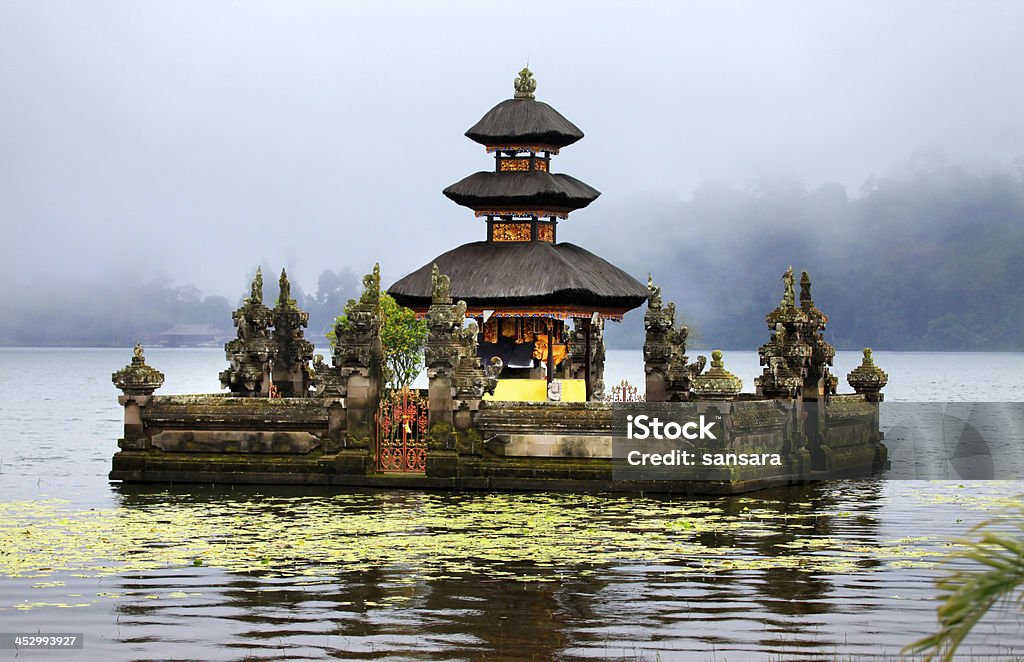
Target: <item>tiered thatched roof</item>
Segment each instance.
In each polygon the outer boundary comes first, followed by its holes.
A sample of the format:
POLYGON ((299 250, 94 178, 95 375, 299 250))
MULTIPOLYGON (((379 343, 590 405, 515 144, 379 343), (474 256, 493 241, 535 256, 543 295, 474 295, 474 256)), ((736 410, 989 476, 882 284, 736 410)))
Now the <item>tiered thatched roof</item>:
POLYGON ((507 99, 496 105, 464 134, 472 140, 486 146, 534 144, 551 146, 557 149, 574 143, 584 136, 582 131, 548 104, 528 98, 507 99))
POLYGON ((565 174, 553 174, 543 171, 527 171, 523 172, 477 172, 444 189, 444 195, 458 204, 477 210, 484 209, 505 209, 514 208, 547 209, 562 211, 570 211, 586 207, 599 196, 600 192, 583 182, 565 174))
POLYGON ((552 243, 553 231, 544 240, 538 231, 546 216, 564 217, 570 212, 587 206, 601 194, 596 189, 568 175, 548 172, 549 154, 582 138, 584 133, 547 104, 534 100, 535 82, 525 67, 515 82, 516 97, 497 104, 465 134, 495 152, 497 172, 477 172, 446 188, 443 193, 455 202, 489 217, 490 240, 465 244, 447 252, 393 284, 387 291, 402 305, 424 313, 431 304, 433 263, 450 278, 451 297, 466 301, 471 315, 490 310, 492 314, 515 316, 589 317, 596 312, 613 319, 643 304, 649 295, 646 286, 605 260, 571 243, 552 243), (492 234, 497 222, 512 223, 518 212, 520 217, 533 216, 530 241, 513 241, 492 234), (502 159, 520 159, 507 153, 530 153, 528 170, 502 169, 502 159))
POLYGON ((450 276, 452 298, 466 301, 471 310, 549 309, 555 308, 583 313, 595 311, 618 314, 642 305, 648 298, 647 287, 614 265, 578 246, 567 243, 554 244, 542 242, 481 242, 462 245, 449 251, 393 284, 387 292, 400 304, 421 311, 430 306, 432 291, 431 266, 436 263, 441 273, 450 276))

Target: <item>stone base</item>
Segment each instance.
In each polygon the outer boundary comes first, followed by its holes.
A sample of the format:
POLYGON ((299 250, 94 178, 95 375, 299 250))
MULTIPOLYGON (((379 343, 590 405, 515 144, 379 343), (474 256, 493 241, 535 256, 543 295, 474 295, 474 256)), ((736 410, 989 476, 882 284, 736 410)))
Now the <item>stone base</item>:
MULTIPOLYGON (((868 475, 885 465, 887 452, 878 429, 877 405, 860 396, 839 396, 823 420, 822 433, 803 449, 804 437, 793 433, 800 411, 793 403, 751 399, 715 403, 713 411, 692 403, 482 403, 469 429, 455 430, 446 423, 432 427, 424 474, 376 474, 372 436, 366 439, 366 447, 351 447, 351 436, 344 436, 347 448, 325 450, 324 441, 342 433, 330 428, 327 402, 310 399, 263 400, 210 396, 156 396, 140 410, 143 429, 114 456, 110 478, 127 482, 308 485, 470 490, 535 490, 641 492, 695 495, 740 493, 815 480, 868 475), (721 436, 712 448, 694 448, 698 452, 767 453, 780 455, 782 466, 686 467, 656 474, 622 471, 624 460, 614 458, 615 422, 628 413, 653 412, 672 421, 697 416, 699 411, 722 422, 721 436)), ((663 452, 654 446, 643 452, 663 452)))
MULTIPOLYGON (((240 463, 237 456, 197 458, 178 453, 173 457, 160 458, 144 453, 123 451, 115 455, 110 479, 133 483, 257 484, 416 489, 531 491, 655 493, 689 495, 720 495, 744 493, 796 483, 782 478, 772 478, 726 481, 627 481, 611 479, 611 466, 566 465, 559 467, 517 466, 479 462, 459 463, 457 469, 468 469, 472 475, 431 475, 429 462, 427 474, 352 474, 336 472, 331 462, 289 461, 283 458, 272 460, 264 455, 258 463, 240 463)), ((444 467, 451 472, 452 463, 444 467)))

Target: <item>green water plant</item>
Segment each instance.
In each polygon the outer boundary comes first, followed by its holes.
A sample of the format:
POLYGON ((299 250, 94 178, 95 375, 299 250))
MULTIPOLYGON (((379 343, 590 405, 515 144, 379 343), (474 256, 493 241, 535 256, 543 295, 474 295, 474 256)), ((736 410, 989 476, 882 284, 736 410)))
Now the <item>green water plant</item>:
POLYGON ((982 618, 996 606, 1001 604, 1021 606, 1024 601, 1024 506, 1016 506, 1010 519, 1012 530, 1008 532, 996 528, 1008 522, 1005 517, 986 521, 971 530, 978 535, 977 539, 965 541, 963 548, 950 554, 945 562, 946 566, 967 561, 967 566, 951 570, 936 582, 936 586, 945 593, 938 598, 943 602, 938 608, 939 629, 936 633, 910 644, 903 651, 925 655, 924 660, 940 659, 945 662, 953 659, 959 646, 982 618))

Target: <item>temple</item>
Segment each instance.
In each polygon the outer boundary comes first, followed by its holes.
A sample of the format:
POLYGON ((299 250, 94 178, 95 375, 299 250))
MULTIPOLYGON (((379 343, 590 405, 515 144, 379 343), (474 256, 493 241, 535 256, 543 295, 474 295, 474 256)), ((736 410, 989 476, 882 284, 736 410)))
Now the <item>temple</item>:
POLYGON ((247 295, 232 315, 238 336, 225 344, 226 368, 219 374, 223 394, 157 395, 165 375, 147 364, 142 347, 136 347, 131 363, 112 375, 124 413, 124 429, 110 478, 130 482, 247 483, 449 489, 599 490, 693 494, 737 493, 813 480, 870 475, 886 466, 888 455, 878 417, 888 375, 875 365, 870 348, 846 379, 855 392, 840 394, 833 364, 836 351, 824 338, 828 318, 812 298, 810 274, 802 272, 798 283, 791 265, 782 275, 782 299, 766 302, 769 340, 757 350, 762 371, 748 392, 717 349, 707 356, 688 356, 689 329, 677 323, 676 309, 649 275, 646 285, 589 251, 558 239, 558 225, 599 197, 597 190, 567 175, 550 172, 553 156, 584 137, 580 129, 535 97, 536 82, 525 68, 515 82, 515 96, 494 107, 465 134, 494 155, 494 171, 476 173, 443 190, 446 197, 473 210, 486 228, 485 239, 452 249, 393 284, 387 292, 426 323, 423 357, 427 388, 387 384, 380 265, 364 276, 360 297, 349 301, 335 326, 329 356, 319 355, 304 334, 309 318, 292 296, 287 274, 282 270, 273 309, 264 303, 263 275, 258 268, 247 295), (604 387, 604 323, 644 304, 643 384, 604 387), (653 418, 702 433, 679 443, 632 436, 633 421, 653 418), (700 463, 658 467, 636 466, 632 456, 676 457, 681 451, 702 459, 700 463))
POLYGON ((583 138, 583 132, 551 106, 535 99, 536 81, 526 67, 514 82, 515 96, 496 105, 465 133, 494 156, 494 170, 477 172, 444 189, 444 195, 486 221, 485 239, 452 249, 393 284, 387 291, 397 302, 425 316, 431 303, 432 273, 435 267, 450 278, 450 297, 467 302, 466 315, 476 320, 480 331, 478 350, 483 363, 491 365, 495 356, 503 365, 495 398, 516 394, 520 399, 547 400, 547 389, 532 389, 539 397, 526 397, 531 390, 504 380, 520 378, 544 379, 549 383, 559 378, 562 401, 603 399, 603 328, 605 320, 621 321, 623 314, 647 302, 648 289, 621 269, 575 244, 558 241, 558 224, 575 211, 589 206, 601 193, 570 175, 552 172, 553 156, 583 138))

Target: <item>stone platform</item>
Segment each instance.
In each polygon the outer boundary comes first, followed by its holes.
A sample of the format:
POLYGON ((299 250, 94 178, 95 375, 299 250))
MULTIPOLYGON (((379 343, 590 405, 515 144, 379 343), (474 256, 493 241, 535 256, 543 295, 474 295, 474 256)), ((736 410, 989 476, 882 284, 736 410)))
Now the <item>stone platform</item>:
POLYGON ((335 402, 314 398, 243 398, 220 395, 192 396, 150 396, 138 406, 140 425, 118 443, 121 449, 114 457, 110 479, 137 482, 245 483, 445 489, 605 491, 699 494, 736 493, 813 480, 870 474, 885 465, 886 452, 878 430, 878 403, 859 395, 835 396, 822 413, 792 401, 761 400, 677 403, 571 403, 481 402, 469 429, 435 428, 427 438, 423 473, 391 473, 377 470, 375 443, 347 439, 340 417, 330 415, 335 402), (702 413, 715 417, 725 434, 711 443, 695 443, 694 451, 779 454, 782 466, 678 467, 649 476, 630 467, 623 456, 623 449, 665 450, 657 443, 626 440, 621 422, 629 415, 657 415, 663 420, 692 420, 702 413), (822 415, 824 434, 805 446, 799 423, 822 415))
MULTIPOLYGON (((250 295, 234 315, 239 337, 226 345, 229 368, 220 374, 228 394, 155 396, 165 377, 147 364, 139 346, 130 364, 113 375, 124 411, 124 430, 109 478, 128 482, 321 485, 440 489, 617 491, 712 494, 735 493, 809 481, 871 474, 886 466, 887 454, 879 427, 880 392, 888 380, 865 349, 864 362, 847 377, 855 394, 835 394, 837 379, 828 371, 835 351, 822 337, 826 317, 812 304, 808 275, 803 275, 798 307, 792 270, 787 271, 785 298, 766 318, 774 335, 760 350, 763 372, 753 393, 742 393, 742 382, 726 370, 722 353, 715 350, 708 370, 705 356, 690 364, 685 353, 686 327, 676 328, 674 305, 662 305, 660 291, 652 282, 645 324, 645 402, 635 388, 615 389, 609 400, 559 401, 567 390, 547 385, 548 402, 495 399, 501 363, 483 366, 477 350, 478 329, 473 321, 466 325, 466 304, 449 298, 444 277, 435 272, 435 294, 427 316, 426 368, 430 386, 423 391, 387 392, 383 387, 379 275, 376 268, 335 329, 337 342, 329 365, 302 336, 308 316, 295 306, 285 272, 280 279, 281 294, 272 310, 262 304, 262 278, 258 271, 250 295), (651 439, 629 433, 642 418, 711 433, 691 440, 651 439)), ((600 368, 592 375, 599 384, 604 376, 600 368)), ((545 387, 543 379, 524 385, 545 387)))

